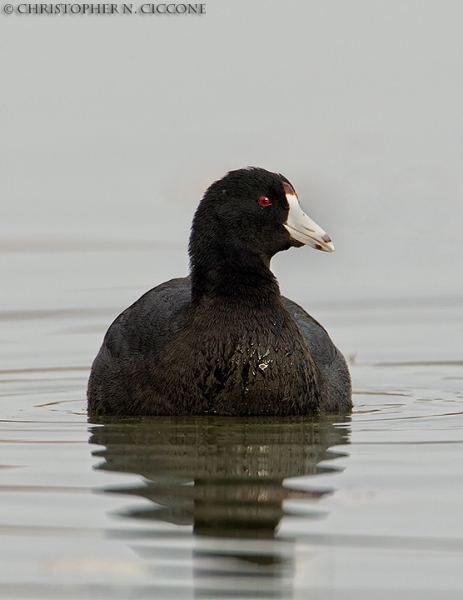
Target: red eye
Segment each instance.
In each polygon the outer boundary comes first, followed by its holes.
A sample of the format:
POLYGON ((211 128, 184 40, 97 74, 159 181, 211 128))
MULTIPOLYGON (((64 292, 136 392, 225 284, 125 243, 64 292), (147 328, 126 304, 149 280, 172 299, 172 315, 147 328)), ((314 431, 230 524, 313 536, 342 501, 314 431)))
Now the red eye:
POLYGON ((272 204, 271 200, 268 197, 264 196, 260 196, 258 200, 259 205, 263 206, 261 207, 266 207, 272 204))

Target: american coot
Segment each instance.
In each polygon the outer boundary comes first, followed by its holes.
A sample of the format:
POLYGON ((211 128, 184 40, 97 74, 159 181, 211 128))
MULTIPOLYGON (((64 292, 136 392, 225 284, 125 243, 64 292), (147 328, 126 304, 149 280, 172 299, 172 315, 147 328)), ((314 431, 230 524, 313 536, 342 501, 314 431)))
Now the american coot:
POLYGON ((177 415, 200 414, 236 415, 298 415, 321 411, 348 410, 351 406, 351 383, 345 360, 321 325, 295 303, 281 296, 278 283, 270 268, 270 260, 277 252, 305 245, 330 252, 335 249, 328 235, 302 211, 293 187, 285 177, 259 168, 249 168, 232 171, 209 187, 197 209, 192 226, 189 248, 191 270, 190 277, 168 281, 149 291, 117 317, 110 327, 92 367, 88 388, 88 406, 90 411, 111 415, 177 415))

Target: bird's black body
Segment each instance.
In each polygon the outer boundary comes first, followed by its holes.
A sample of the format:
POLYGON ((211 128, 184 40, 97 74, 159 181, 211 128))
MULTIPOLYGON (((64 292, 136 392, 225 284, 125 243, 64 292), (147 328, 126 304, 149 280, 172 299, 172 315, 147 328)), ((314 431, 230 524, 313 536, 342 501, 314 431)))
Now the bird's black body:
POLYGON ((113 415, 174 415, 197 414, 242 415, 299 415, 321 410, 348 410, 351 406, 351 390, 349 373, 344 359, 331 341, 326 331, 299 306, 281 296, 278 284, 269 267, 271 258, 276 252, 303 244, 291 238, 285 225, 289 209, 283 186, 284 177, 259 169, 233 171, 208 189, 195 215, 190 242, 191 274, 188 278, 171 280, 149 291, 117 318, 109 329, 93 365, 88 388, 88 405, 90 410, 113 415))

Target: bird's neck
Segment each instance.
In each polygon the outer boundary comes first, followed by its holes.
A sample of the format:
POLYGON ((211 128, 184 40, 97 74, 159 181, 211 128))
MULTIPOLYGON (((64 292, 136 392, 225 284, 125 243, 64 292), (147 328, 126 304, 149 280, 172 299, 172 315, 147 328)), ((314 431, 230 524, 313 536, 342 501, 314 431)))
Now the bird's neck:
POLYGON ((267 303, 278 302, 280 298, 280 291, 278 283, 270 268, 270 258, 262 256, 251 250, 240 248, 227 248, 226 244, 221 243, 216 253, 211 251, 208 255, 203 254, 199 256, 191 255, 191 262, 192 302, 197 303, 206 298, 218 298, 239 304, 254 305, 262 305, 263 300, 267 303))

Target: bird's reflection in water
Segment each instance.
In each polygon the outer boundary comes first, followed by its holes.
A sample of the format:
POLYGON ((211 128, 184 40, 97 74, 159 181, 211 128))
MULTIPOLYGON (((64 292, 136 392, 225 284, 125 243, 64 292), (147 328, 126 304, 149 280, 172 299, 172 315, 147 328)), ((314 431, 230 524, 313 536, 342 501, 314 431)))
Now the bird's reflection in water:
MULTIPOLYGON (((169 522, 180 526, 191 525, 196 536, 201 536, 202 544, 195 543, 194 562, 195 597, 225 597, 288 597, 288 571, 292 571, 293 556, 287 540, 280 545, 269 541, 275 538, 278 525, 285 515, 284 500, 292 499, 314 501, 330 493, 330 489, 316 487, 291 489, 290 478, 343 470, 335 461, 346 454, 329 448, 349 443, 349 415, 321 415, 277 418, 185 417, 93 418, 90 443, 105 446, 93 454, 104 459, 96 469, 142 475, 143 482, 132 487, 105 489, 107 493, 125 494, 149 499, 153 504, 145 508, 129 509, 119 514, 129 518, 169 522), (259 579, 252 583, 250 574, 259 579), (262 576, 269 585, 262 586, 262 576)), ((303 511, 304 519, 315 518, 323 514, 314 504, 314 510, 303 511)), ((155 558, 156 552, 151 555, 148 547, 138 549, 141 556, 155 558)))

